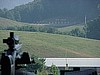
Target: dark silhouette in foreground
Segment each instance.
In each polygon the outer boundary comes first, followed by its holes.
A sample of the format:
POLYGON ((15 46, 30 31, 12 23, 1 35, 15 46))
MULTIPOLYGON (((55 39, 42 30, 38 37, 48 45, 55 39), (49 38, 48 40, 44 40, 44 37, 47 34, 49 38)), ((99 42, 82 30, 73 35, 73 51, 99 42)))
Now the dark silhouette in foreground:
MULTIPOLYGON (((36 75, 34 73, 22 71, 20 70, 16 70, 15 73, 15 75, 36 75)), ((1 75, 1 71, 0 74, 1 75)), ((8 75, 7 73, 6 75, 8 75)))
POLYGON ((31 61, 28 53, 27 52, 23 52, 23 54, 20 50, 22 44, 19 43, 19 38, 16 36, 15 36, 13 32, 10 32, 10 37, 6 38, 8 39, 3 39, 3 43, 6 43, 8 45, 8 49, 6 50, 4 50, 3 54, 2 52, 1 60, 0 65, 1 63, 1 75, 34 75, 32 73, 28 72, 26 72, 18 70, 21 66, 18 65, 23 64, 30 64, 35 62, 33 61, 35 60, 31 61))

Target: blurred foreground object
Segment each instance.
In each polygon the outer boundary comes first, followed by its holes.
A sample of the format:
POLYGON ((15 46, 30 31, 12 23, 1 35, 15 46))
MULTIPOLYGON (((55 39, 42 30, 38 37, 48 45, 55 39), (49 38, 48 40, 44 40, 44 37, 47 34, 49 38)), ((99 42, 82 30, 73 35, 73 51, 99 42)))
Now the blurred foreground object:
MULTIPOLYGON (((17 35, 16 37, 14 34, 14 32, 10 32, 10 37, 6 38, 8 39, 3 39, 3 43, 6 43, 8 45, 8 49, 6 50, 4 50, 3 54, 2 52, 1 61, 1 75, 15 75, 15 71, 21 67, 22 66, 18 66, 18 65, 23 64, 27 64, 36 63, 33 61, 35 60, 31 61, 28 53, 26 52, 21 52, 21 49, 20 51, 22 44, 19 43, 19 39, 17 35)), ((17 74, 19 75, 21 73, 17 74)), ((31 74, 30 74, 28 75, 33 75, 31 74)), ((25 75, 27 75, 26 73, 25 75)))

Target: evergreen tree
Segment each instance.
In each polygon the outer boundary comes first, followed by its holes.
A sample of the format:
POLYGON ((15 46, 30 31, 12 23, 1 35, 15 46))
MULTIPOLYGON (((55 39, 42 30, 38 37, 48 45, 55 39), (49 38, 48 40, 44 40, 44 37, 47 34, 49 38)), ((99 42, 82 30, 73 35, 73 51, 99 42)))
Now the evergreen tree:
POLYGON ((0 17, 4 17, 4 13, 2 9, 0 9, 0 17))
POLYGON ((8 19, 15 20, 13 11, 7 11, 6 14, 6 16, 8 19))

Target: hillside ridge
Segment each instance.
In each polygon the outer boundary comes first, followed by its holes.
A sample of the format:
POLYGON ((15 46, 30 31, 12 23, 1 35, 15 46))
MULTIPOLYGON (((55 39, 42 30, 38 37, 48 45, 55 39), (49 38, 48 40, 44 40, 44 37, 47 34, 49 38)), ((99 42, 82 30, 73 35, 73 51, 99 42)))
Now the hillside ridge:
POLYGON ((55 0, 51 1, 52 0, 34 0, 33 2, 29 2, 28 4, 21 5, 16 7, 13 9, 9 10, 5 10, 5 13, 4 10, 1 10, 0 12, 0 16, 10 19, 23 22, 34 23, 43 23, 41 24, 47 23, 45 24, 52 23, 65 23, 66 25, 71 24, 71 25, 73 24, 84 23, 84 19, 86 15, 88 21, 89 20, 90 20, 97 17, 99 14, 98 4, 100 4, 100 0, 75 0, 77 1, 71 0, 60 0, 62 1, 58 0, 60 1, 55 0))
MULTIPOLYGON (((36 55, 40 57, 50 58, 54 57, 52 58, 59 58, 57 57, 64 58, 62 57, 67 58, 65 57, 71 58, 69 57, 74 58, 84 58, 89 57, 87 58, 93 57, 91 58, 96 58, 100 57, 100 49, 99 51, 100 47, 100 40, 96 40, 83 38, 70 36, 66 35, 53 34, 47 33, 36 32, 32 32, 16 31, 12 31, 15 32, 16 35, 19 35, 21 43, 23 44, 22 49, 23 51, 27 51, 32 55, 36 55)), ((6 45, 2 43, 2 39, 5 39, 8 35, 9 37, 9 32, 12 32, 10 31, 4 30, 0 30, 0 35, 3 35, 1 36, 0 37, 0 49, 1 51, 8 48, 6 47, 8 46, 4 46, 6 45)))

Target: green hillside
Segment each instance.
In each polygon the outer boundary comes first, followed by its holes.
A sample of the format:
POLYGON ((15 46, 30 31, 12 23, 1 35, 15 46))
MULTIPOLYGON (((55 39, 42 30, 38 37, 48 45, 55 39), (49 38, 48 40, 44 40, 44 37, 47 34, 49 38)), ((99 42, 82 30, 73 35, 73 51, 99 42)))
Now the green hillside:
POLYGON ((10 30, 21 31, 25 31, 38 32, 50 32, 48 33, 55 31, 53 29, 55 28, 51 28, 45 25, 48 25, 46 24, 38 24, 26 23, 14 21, 9 19, 3 18, 0 17, 0 30, 10 30))
POLYGON ((0 27, 5 28, 3 27, 7 28, 5 27, 14 26, 12 27, 16 26, 20 26, 27 25, 31 25, 28 23, 24 23, 15 21, 8 19, 0 17, 0 27))
MULTIPOLYGON (((28 51, 32 56, 33 54, 38 56, 41 57, 100 57, 100 40, 85 39, 83 38, 69 36, 67 35, 68 36, 64 35, 52 34, 47 33, 35 32, 28 32, 14 31, 16 35, 19 35, 22 45, 23 43, 22 47, 23 52, 24 51, 28 51)), ((0 51, 1 51, 7 48, 7 46, 6 45, 2 43, 2 39, 5 39, 9 36, 9 32, 11 31, 1 30, 0 31, 0 51)))
POLYGON ((18 6, 17 6, 13 9, 9 10, 3 9, 0 10, 0 16, 6 18, 22 22, 35 23, 48 23, 53 22, 53 23, 57 22, 58 23, 59 21, 61 25, 63 21, 65 23, 66 21, 66 27, 68 23, 69 24, 71 25, 75 24, 84 23, 84 18, 86 15, 87 19, 88 20, 92 20, 92 19, 97 17, 98 15, 99 17, 99 13, 98 4, 100 4, 100 0, 85 0, 87 1, 83 0, 52 0, 54 1, 50 0, 35 0, 31 2, 29 2, 29 3, 18 6))
POLYGON ((8 27, 15 27, 28 26, 41 26, 42 25, 43 26, 45 24, 35 24, 29 23, 19 22, 8 19, 0 17, 0 29, 4 29, 8 27))
POLYGON ((58 28, 58 31, 63 32, 69 32, 76 28, 80 28, 78 29, 82 30, 84 26, 82 25, 73 25, 75 26, 71 26, 60 28, 58 28))

